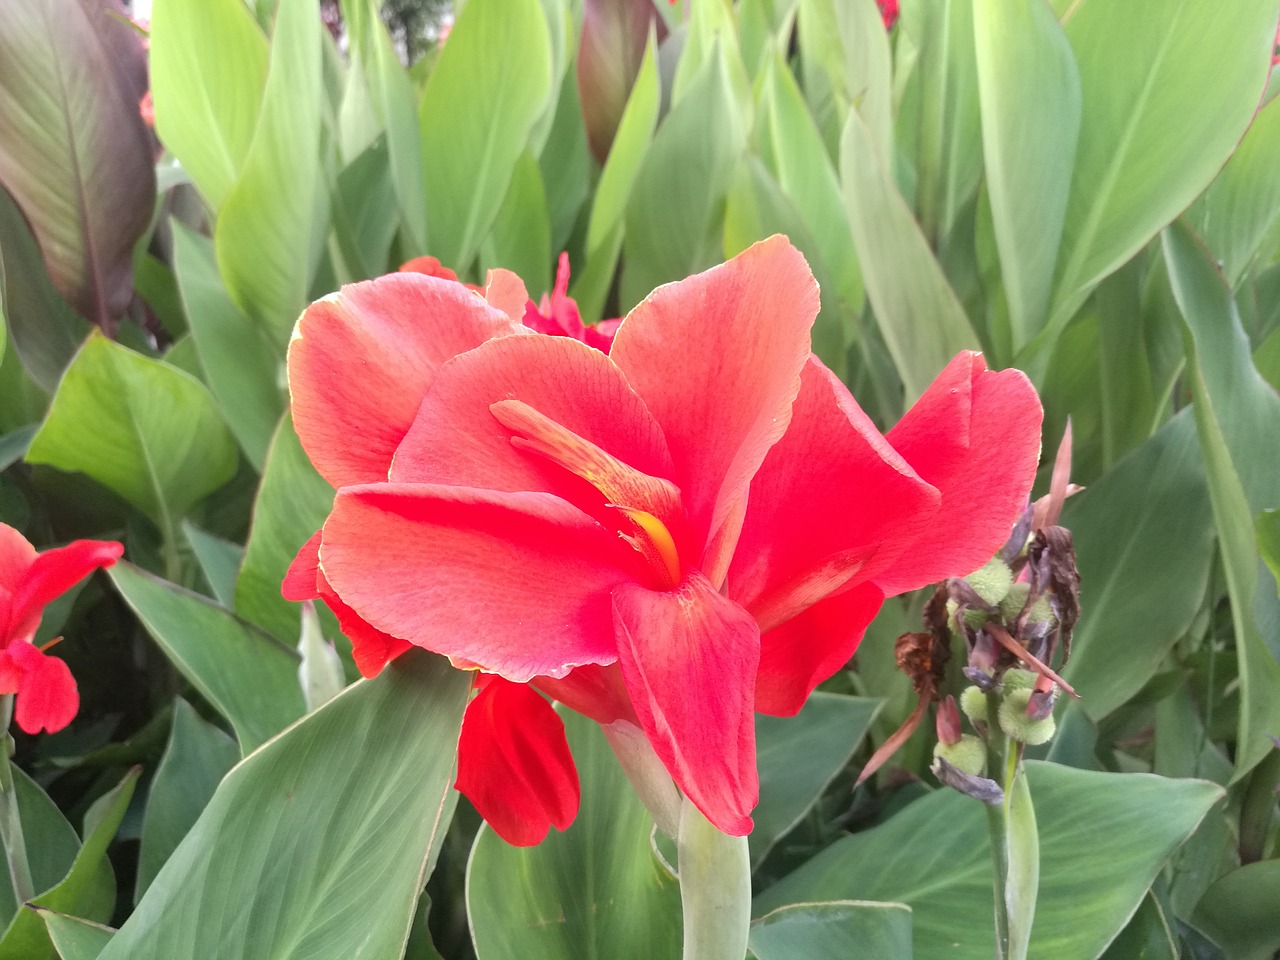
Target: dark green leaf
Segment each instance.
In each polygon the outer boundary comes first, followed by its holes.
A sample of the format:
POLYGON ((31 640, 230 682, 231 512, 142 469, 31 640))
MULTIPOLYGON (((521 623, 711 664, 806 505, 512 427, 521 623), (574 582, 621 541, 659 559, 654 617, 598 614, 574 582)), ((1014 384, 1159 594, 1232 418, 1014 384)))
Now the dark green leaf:
POLYGON ((190 545, 204 578, 212 592, 212 597, 225 607, 231 608, 234 601, 234 589, 244 551, 240 545, 223 539, 207 532, 185 520, 182 525, 183 534, 190 545))
MULTIPOLYGON (((75 830, 40 787, 15 765, 10 765, 35 890, 42 892, 53 888, 65 878, 71 868, 80 849, 80 840, 75 830)), ((18 906, 7 869, 0 873, 0 921, 7 927, 14 918, 18 906)))
POLYGON ((902 960, 912 956, 911 909, 904 904, 838 901, 782 907, 752 923, 749 946, 757 960, 845 960, 855 956, 862 960, 902 960))
POLYGON ((1222 877, 1208 890, 1191 919, 1193 925, 1223 948, 1230 960, 1271 960, 1280 948, 1280 919, 1275 906, 1280 902, 1280 860, 1273 859, 1248 864, 1222 877))
POLYGON ((63 960, 94 960, 109 941, 114 932, 112 928, 54 911, 37 908, 37 912, 44 922, 50 938, 59 957, 63 960))

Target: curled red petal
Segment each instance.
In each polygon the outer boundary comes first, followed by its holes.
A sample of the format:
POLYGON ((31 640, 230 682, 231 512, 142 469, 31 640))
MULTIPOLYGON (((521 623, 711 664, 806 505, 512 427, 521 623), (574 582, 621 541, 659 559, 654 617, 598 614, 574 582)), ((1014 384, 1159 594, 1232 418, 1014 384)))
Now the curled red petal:
POLYGON ((433 256, 420 256, 406 262, 400 266, 399 272, 416 273, 437 278, 454 281, 458 280, 456 272, 442 264, 440 260, 433 256))
POLYGON ((875 579, 888 596, 975 571, 991 558, 1008 537, 1012 526, 1026 505, 1039 458, 1042 408, 1033 386, 1024 374, 1018 370, 988 371, 980 353, 963 352, 954 359, 886 437, 923 479, 937 488, 942 498, 937 521, 920 533, 902 550, 892 568, 875 579))
POLYGON ((705 546, 700 566, 717 587, 722 583, 741 528, 750 483, 772 445, 785 433, 810 349, 810 330, 820 305, 817 285, 803 256, 782 236, 760 241, 730 261, 695 276, 659 288, 631 311, 618 329, 610 354, 663 429, 677 472, 671 479, 680 487, 695 534, 705 546))
POLYGON ((752 830, 751 812, 759 797, 754 730, 754 687, 760 652, 760 631, 747 612, 718 592, 706 577, 695 571, 674 591, 653 591, 632 582, 618 587, 613 598, 619 663, 640 724, 674 781, 710 822, 724 833, 741 837, 752 830))
POLYGON ((389 483, 344 488, 338 494, 332 514, 326 524, 320 553, 322 572, 337 594, 360 618, 383 632, 520 682, 542 675, 562 677, 577 665, 611 663, 616 657, 609 595, 614 586, 637 575, 635 552, 566 501, 543 493, 501 493, 464 487, 389 483))
POLYGON ((318 587, 319 577, 319 552, 323 530, 317 530, 301 547, 287 570, 281 586, 281 593, 284 599, 294 602, 317 599, 321 595, 318 587))
POLYGON ((77 540, 64 547, 48 550, 35 557, 23 576, 12 596, 7 635, 9 641, 30 640, 37 628, 45 606, 99 568, 111 567, 124 553, 123 544, 110 541, 77 540))
POLYGON ((495 268, 488 272, 483 294, 489 304, 504 313, 514 322, 522 322, 529 299, 528 292, 523 280, 514 272, 501 268, 495 268))
POLYGON ((527 686, 492 677, 481 688, 465 712, 459 740, 457 787, 502 838, 516 847, 539 844, 552 826, 564 831, 576 817, 580 796, 579 782, 561 719, 547 700, 527 686))
POLYGON ((398 273, 350 286, 308 307, 300 319, 289 348, 288 366, 294 425, 303 446, 319 473, 335 487, 385 479, 396 448, 404 437, 437 370, 447 360, 492 338, 520 330, 507 316, 458 283, 414 273, 398 273))
POLYGON ((30 643, 19 641, 10 644, 5 652, 22 674, 15 705, 15 718, 20 728, 28 734, 35 734, 43 730, 54 734, 64 728, 74 719, 79 706, 77 685, 66 662, 59 658, 47 655, 30 643))
POLYGON ((760 667, 757 675, 755 709, 760 712, 776 716, 792 716, 798 713, 816 686, 837 672, 853 656, 866 629, 881 607, 883 595, 875 585, 867 583, 822 600, 799 615, 762 635, 760 667))

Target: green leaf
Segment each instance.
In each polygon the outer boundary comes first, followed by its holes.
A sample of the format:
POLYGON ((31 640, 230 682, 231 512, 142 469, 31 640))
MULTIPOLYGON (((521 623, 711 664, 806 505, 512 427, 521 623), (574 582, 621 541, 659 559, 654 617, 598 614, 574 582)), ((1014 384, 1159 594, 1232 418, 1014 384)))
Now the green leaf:
POLYGON ((552 833, 537 847, 511 847, 486 825, 476 839, 467 872, 467 907, 478 960, 674 960, 680 956, 681 933, 679 888, 675 879, 658 860, 650 843, 652 821, 630 786, 597 724, 567 710, 564 719, 581 786, 581 804, 575 823, 564 833, 552 833))
POLYGON ((565 249, 579 219, 580 213, 592 186, 592 168, 578 86, 571 77, 565 77, 560 86, 560 95, 552 125, 538 159, 538 165, 545 188, 551 238, 551 250, 556 251, 565 249))
POLYGON ((224 606, 229 608, 233 605, 235 584, 244 550, 240 545, 213 535, 184 519, 182 526, 183 534, 190 545, 214 599, 224 606))
POLYGON ((1124 263, 1185 208, 1216 176, 1250 124, 1266 81, 1276 18, 1275 0, 1243 0, 1226 6, 1216 0, 1133 0, 1126 3, 1079 3, 1065 26, 1079 66, 1082 96, 1082 125, 1066 213, 1054 301, 1061 320, 1074 311, 1081 294, 1124 263))
POLYGON ((1194 427, 1189 415, 1183 414, 1168 424, 1085 491, 1067 500, 1062 521, 1072 532, 1087 600, 1086 612, 1076 630, 1065 675, 1082 695, 1081 706, 1094 721, 1106 716, 1135 695, 1157 671, 1174 644, 1186 633, 1204 600, 1214 555, 1214 528, 1194 427))
POLYGON ((269 70, 255 130, 239 176, 219 212, 214 234, 218 267, 234 302, 268 332, 275 343, 284 345, 306 302, 313 272, 327 228, 325 218, 328 209, 320 190, 320 145, 324 88, 322 81, 322 25, 310 0, 280 0, 272 38, 269 70))
POLYGON ((80 471, 117 493, 155 520, 169 537, 175 523, 199 501, 231 479, 236 469, 235 445, 205 387, 194 378, 160 361, 151 360, 94 332, 82 346, 62 380, 46 418, 27 452, 27 462, 47 464, 68 471, 80 471))
POLYGON ((43 265, 39 250, 22 213, 6 191, 0 187, 0 293, 11 345, 32 379, 47 393, 53 393, 63 372, 90 328, 89 324, 76 314, 54 288, 43 265))
POLYGON ((248 753, 305 712, 297 676, 298 658, 296 652, 204 598, 151 575, 128 563, 119 563, 108 572, 117 589, 180 672, 233 725, 243 753, 248 753))
POLYGON ((243 170, 253 137, 267 76, 268 54, 267 40, 243 0, 160 0, 153 5, 150 30, 151 43, 150 66, 157 131, 167 149, 177 156, 190 178, 215 211, 222 208, 243 170))
POLYGON ((37 430, 37 425, 31 424, 14 430, 0 438, 0 472, 24 457, 37 430))
MULTIPOLYGON (((1041 880, 1029 956, 1070 960, 1096 957, 1121 930, 1143 898, 1164 861, 1189 836, 1207 812, 1224 794, 1220 787, 1200 781, 1170 780, 1150 775, 1100 773, 1029 761, 1026 766, 1040 830, 1041 880)), ((837 842, 756 899, 756 911, 759 915, 785 904, 837 899, 901 901, 913 909, 913 932, 917 956, 989 960, 994 950, 992 884, 986 818, 980 803, 944 788, 914 802, 881 825, 837 842)))
POLYGON ((750 121, 739 106, 747 89, 745 72, 729 42, 715 41, 714 48, 658 130, 628 198, 624 236, 625 264, 620 295, 624 312, 658 286, 687 276, 723 259, 720 244, 720 219, 724 199, 745 146, 746 131, 750 121))
POLYGON ((33 908, 44 921, 49 937, 59 957, 63 960, 95 960, 115 932, 112 928, 47 909, 33 908))
POLYGON ((755 826, 749 837, 753 869, 759 866, 773 846, 804 818, 831 782, 849 762, 857 746, 870 726, 883 701, 819 692, 812 694, 798 716, 786 718, 758 715, 756 721, 760 801, 754 813, 755 826))
POLYGON ((530 150, 525 150, 514 168, 506 197, 495 221, 489 239, 483 246, 482 260, 487 267, 505 267, 520 276, 533 296, 551 289, 550 265, 552 261, 549 215, 546 194, 538 163, 530 150))
POLYGON ((1189 211, 1189 218, 1222 265, 1228 281, 1233 287, 1237 286, 1280 214, 1280 166, 1275 161, 1280 152, 1280 99, 1276 99, 1259 111, 1231 158, 1201 198, 1189 211))
POLYGON ((1080 80, 1072 50, 1052 10, 1041 0, 982 0, 973 7, 986 181, 1013 333, 1013 349, 1018 350, 1044 325, 1047 315, 1080 124, 1081 106, 1080 80))
POLYGON ((867 293, 886 344, 905 385, 908 404, 921 395, 934 378, 960 350, 978 348, 978 338, 913 215, 899 191, 862 117, 854 110, 845 126, 841 147, 841 167, 845 201, 867 293))
POLYGON ((142 829, 134 903, 139 901, 160 870, 198 819, 224 776, 240 758, 240 752, 234 740, 217 727, 203 720, 185 700, 179 698, 174 702, 173 721, 168 744, 157 768, 149 791, 142 829))
POLYGON ((1271 960, 1280 948, 1280 928, 1275 907, 1280 900, 1280 860, 1273 859, 1248 864, 1223 876, 1207 892, 1198 905, 1190 921, 1194 927, 1212 939, 1233 960, 1271 960))
POLYGON ((757 960, 845 960, 855 956, 861 960, 901 960, 912 956, 912 911, 905 904, 850 901, 836 901, 782 907, 771 912, 752 924, 749 946, 757 960))
POLYGON ((1272 571, 1273 576, 1280 581, 1280 509, 1264 510, 1257 518, 1255 522, 1255 528, 1260 552, 1263 559, 1272 571))
POLYGON ((624 218, 628 201, 648 151, 657 123, 661 99, 657 63, 657 44, 651 36, 596 189, 588 225, 586 270, 575 279, 572 292, 585 319, 599 319, 612 282, 623 240, 624 218))
MULTIPOLYGON (((109 920, 115 905, 115 875, 106 854, 129 805, 141 768, 137 767, 130 771, 118 785, 94 802, 85 815, 83 843, 65 877, 55 886, 30 901, 36 906, 99 921, 109 920)), ((0 941, 0 957, 4 960, 52 960, 55 954, 46 926, 38 913, 32 910, 21 910, 14 917, 0 941)))
MULTIPOLYGON (((13 780, 34 887, 41 892, 52 889, 67 876, 81 847, 80 840, 75 830, 47 794, 17 766, 10 763, 10 770, 13 780)), ((0 872, 0 921, 7 927, 13 922, 18 905, 7 869, 0 872)))
POLYGON ((1163 234, 1163 247, 1173 291, 1188 330, 1187 356, 1195 415, 1231 605, 1238 660, 1241 700, 1236 751, 1236 778, 1243 776, 1273 748, 1268 736, 1280 729, 1280 652, 1270 650, 1259 627, 1256 604, 1263 603, 1276 610, 1275 590, 1258 591, 1260 561, 1253 526, 1257 512, 1280 504, 1280 475, 1275 470, 1272 444, 1280 432, 1280 396, 1261 378, 1252 362, 1248 342, 1225 280, 1208 254, 1184 225, 1177 223, 1163 234))
POLYGON ((427 84, 418 115, 426 189, 430 252, 451 268, 466 270, 498 213, 519 158, 535 122, 541 117, 551 89, 551 51, 547 23, 538 0, 473 0, 463 8, 427 84))
POLYGON ((7 0, 0 8, 0 181, 26 215, 54 284, 64 298, 85 318, 105 326, 123 315, 133 294, 132 252, 135 243, 149 227, 156 189, 151 142, 138 110, 145 87, 138 82, 146 60, 140 39, 105 0, 7 0))
POLYGON ((1135 915, 1103 954, 1101 960, 1179 960, 1180 954, 1174 929, 1154 893, 1148 893, 1135 915))
POLYGON ((414 650, 397 659, 376 680, 360 682, 252 754, 227 775, 203 814, 157 876, 135 911, 100 955, 100 960, 162 960, 198 956, 205 960, 374 960, 400 956, 429 865, 445 833, 459 726, 469 687, 468 674, 452 669, 445 660, 414 650))
POLYGON ((397 199, 391 175, 388 152, 385 138, 379 138, 359 154, 338 174, 331 212, 335 234, 340 246, 346 274, 352 279, 364 279, 382 275, 387 270, 392 245, 398 228, 397 199))
POLYGON ((227 423, 244 453, 257 470, 262 471, 268 446, 284 406, 279 385, 280 356, 263 335, 261 328, 240 311, 227 293, 217 269, 213 243, 173 219, 174 268, 192 336, 208 385, 227 423))
POLYGON ((273 442, 255 505, 250 535, 236 588, 235 609, 239 615, 262 627, 292 647, 297 641, 300 629, 300 606, 281 597, 280 588, 286 571, 301 547, 323 524, 333 504, 333 489, 316 471, 303 450, 287 415, 281 423, 273 442))

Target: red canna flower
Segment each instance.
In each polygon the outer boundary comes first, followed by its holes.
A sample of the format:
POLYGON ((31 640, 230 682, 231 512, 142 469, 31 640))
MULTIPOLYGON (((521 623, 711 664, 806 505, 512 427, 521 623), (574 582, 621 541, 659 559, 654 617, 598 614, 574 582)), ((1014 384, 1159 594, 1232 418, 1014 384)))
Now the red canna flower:
POLYGON ((0 694, 17 694, 15 715, 19 728, 32 735, 43 729, 53 733, 69 725, 79 707, 77 686, 65 662, 44 652, 57 640, 38 649, 33 642, 45 607, 99 567, 110 567, 123 553, 122 545, 115 542, 80 540, 65 546, 40 553, 15 529, 0 522, 0 694))
MULTIPOLYGON (((535 336, 456 284, 427 278, 388 277, 347 288, 304 313, 289 351, 290 381, 299 436, 317 468, 339 489, 330 519, 296 561, 285 594, 315 590, 331 602, 369 666, 410 642, 510 682, 481 692, 471 709, 513 684, 529 684, 605 725, 622 719, 640 727, 678 786, 719 829, 735 835, 748 833, 757 796, 753 711, 794 714, 815 686, 846 663, 885 596, 979 567, 1004 540, 1030 489, 1038 455, 1040 406, 1027 379, 1017 371, 988 372, 978 354, 959 355, 887 438, 878 432, 842 384, 810 353, 809 330, 818 309, 817 287, 800 253, 776 236, 719 267, 654 292, 622 322, 608 356, 566 337, 535 336)), ((485 751, 506 774, 458 784, 472 798, 515 813, 495 825, 512 842, 533 842, 563 820, 575 789, 560 758, 544 765, 541 785, 525 763, 512 764, 513 728, 492 705, 466 721, 483 742, 464 733, 460 767, 483 768, 485 751)), ((539 746, 521 752, 562 758, 548 737, 530 734, 539 746)))
POLYGON ((528 301, 523 319, 525 325, 536 332, 559 336, 567 336, 608 353, 621 320, 605 320, 592 326, 586 326, 583 322, 576 303, 568 294, 570 266, 568 254, 563 251, 559 257, 555 284, 552 293, 543 295, 539 304, 528 301))
POLYGON ((896 22, 900 13, 898 0, 876 0, 882 14, 883 23, 886 30, 892 29, 896 22))

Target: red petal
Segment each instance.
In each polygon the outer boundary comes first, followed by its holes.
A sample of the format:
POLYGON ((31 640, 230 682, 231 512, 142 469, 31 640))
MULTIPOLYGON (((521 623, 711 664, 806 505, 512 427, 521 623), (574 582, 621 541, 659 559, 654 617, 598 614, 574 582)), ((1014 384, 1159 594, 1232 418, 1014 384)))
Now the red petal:
POLYGON ((473 348, 492 337, 503 336, 518 329, 509 318, 458 283, 412 273, 399 273, 344 287, 341 292, 311 305, 300 318, 289 351, 288 367, 295 428, 305 450, 320 473, 335 487, 385 479, 394 451, 412 423, 420 402, 440 365, 457 354, 473 348))
POLYGON ((695 571, 676 590, 657 592, 629 582, 613 592, 619 663, 642 729, 676 783, 713 825, 729 835, 744 836, 753 828, 749 814, 758 799, 753 706, 755 681, 760 652, 760 633, 750 614, 718 592, 706 577, 695 571))
POLYGON ((777 716, 791 716, 798 713, 816 686, 834 674, 852 657, 867 627, 881 607, 884 594, 873 584, 863 584, 850 590, 825 599, 778 627, 763 633, 761 641, 761 660, 757 679, 755 709, 760 712, 777 716))
POLYGON ((76 683, 67 664, 59 658, 47 655, 30 643, 19 641, 9 645, 6 652, 22 673, 21 685, 16 699, 15 718, 20 728, 28 734, 37 734, 42 728, 53 734, 66 727, 74 718, 79 706, 79 697, 76 683))
POLYGON ((317 599, 320 595, 318 584, 320 578, 319 569, 319 552, 323 530, 318 530, 302 546, 287 570, 281 586, 281 593, 284 599, 294 602, 317 599))
POLYGON ((587 665, 576 668, 563 678, 539 677, 532 679, 531 684, 549 696, 598 723, 606 725, 622 719, 636 724, 635 714, 618 665, 614 663, 607 666, 587 665))
POLYGON ((378 630, 521 682, 542 674, 563 677, 571 668, 588 663, 608 664, 616 658, 608 592, 636 573, 636 555, 626 545, 567 502, 542 493, 507 494, 469 488, 432 485, 378 484, 340 490, 321 545, 321 569, 339 597, 378 630))
POLYGON ((10 637, 12 614, 12 600, 37 555, 37 551, 18 530, 0 522, 0 648, 10 637))
POLYGON ((579 805, 579 783, 561 719, 549 703, 529 687, 494 678, 482 687, 465 712, 459 742, 457 787, 504 840, 518 847, 539 844, 552 825, 563 831, 574 821, 579 805))
POLYGON ((803 372, 801 389, 793 406, 791 424, 783 438, 773 446, 752 483, 748 511, 729 576, 729 595, 753 613, 765 633, 825 596, 874 577, 934 519, 940 499, 937 489, 922 481, 880 433, 836 376, 816 359, 811 357, 803 372))
POLYGON ((771 446, 785 431, 810 347, 809 331, 819 307, 818 288, 803 257, 784 237, 776 236, 756 244, 732 260, 693 277, 659 288, 629 314, 619 329, 610 353, 663 428, 677 471, 672 478, 682 490, 689 517, 706 546, 700 565, 717 588, 723 581, 745 511, 749 484, 771 446))
POLYGON ((887 437, 923 479, 939 489, 942 499, 937 521, 913 539, 890 570, 876 578, 879 585, 890 596, 976 570, 989 560, 1009 536, 1011 527, 1027 503, 1039 458, 1042 409, 1032 384, 1022 372, 1016 370, 988 371, 980 354, 968 352, 957 355, 887 437))
POLYGON ((444 266, 438 258, 431 256, 419 256, 408 261, 399 268, 399 272, 417 273, 433 277, 454 281, 458 280, 456 272, 449 268, 444 266))
POLYGON ((490 305, 502 311, 514 322, 522 322, 529 298, 526 286, 521 278, 511 271, 500 268, 488 271, 484 292, 484 297, 490 305))
POLYGON ((31 564, 12 595, 8 640, 29 640, 34 634, 45 606, 97 569, 112 566, 125 550, 119 542, 77 540, 64 547, 48 550, 38 555, 31 564))
POLYGON ((441 370, 412 427, 394 458, 391 480, 465 485, 508 491, 542 490, 571 498, 584 485, 542 457, 519 450, 511 444, 512 431, 493 415, 492 404, 515 399, 641 472, 656 477, 669 477, 672 468, 660 427, 615 365, 598 351, 565 337, 523 336, 491 341, 447 364, 441 370))

